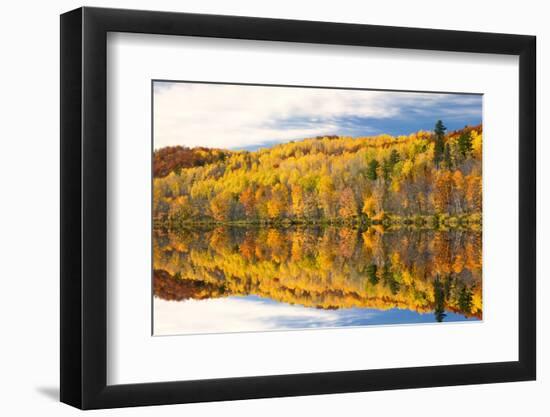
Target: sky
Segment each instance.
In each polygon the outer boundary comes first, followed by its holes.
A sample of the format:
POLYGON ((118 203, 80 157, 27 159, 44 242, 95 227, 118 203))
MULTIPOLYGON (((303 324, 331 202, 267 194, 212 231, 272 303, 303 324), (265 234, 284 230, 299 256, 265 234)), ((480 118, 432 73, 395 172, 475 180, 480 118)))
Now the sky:
POLYGON ((320 135, 359 136, 371 136, 385 133, 393 135, 407 134, 421 130, 433 130, 436 121, 441 119, 450 131, 469 125, 476 125, 482 122, 482 96, 470 94, 450 94, 288 87, 154 81, 154 148, 158 149, 166 146, 182 145, 190 147, 201 146, 216 148, 253 150, 281 143, 320 135))
MULTIPOLYGON (((433 312, 421 313, 404 309, 381 310, 364 308, 354 308, 334 310, 326 310, 287 304, 256 296, 236 296, 202 300, 168 301, 157 298, 154 299, 154 336, 166 335, 264 331, 321 328, 329 328, 353 326, 428 323, 435 323, 433 312)), ((465 321, 476 321, 475 317, 467 320, 464 316, 447 311, 444 322, 465 321)))

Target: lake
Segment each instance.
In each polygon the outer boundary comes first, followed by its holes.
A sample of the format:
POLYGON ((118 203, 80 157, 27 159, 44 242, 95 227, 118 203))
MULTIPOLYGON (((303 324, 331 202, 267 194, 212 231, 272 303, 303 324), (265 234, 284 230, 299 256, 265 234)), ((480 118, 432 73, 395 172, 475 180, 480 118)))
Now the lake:
POLYGON ((478 321, 482 319, 482 265, 481 232, 468 230, 452 230, 442 231, 410 229, 386 230, 380 225, 363 229, 341 226, 304 226, 274 227, 250 226, 196 226, 185 228, 176 233, 155 231, 153 243, 154 335, 164 335, 262 331, 465 321, 478 321))

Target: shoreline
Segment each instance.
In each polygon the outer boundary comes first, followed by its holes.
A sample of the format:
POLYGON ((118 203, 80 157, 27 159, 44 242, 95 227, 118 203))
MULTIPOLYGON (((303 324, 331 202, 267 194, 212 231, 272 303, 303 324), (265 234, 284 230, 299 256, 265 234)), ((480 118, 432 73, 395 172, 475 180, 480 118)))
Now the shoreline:
POLYGON ((443 231, 450 230, 461 230, 482 231, 482 213, 473 213, 454 215, 444 213, 442 214, 416 215, 404 216, 385 214, 381 218, 373 219, 364 216, 351 219, 264 219, 224 221, 208 220, 191 220, 187 221, 172 219, 168 217, 161 219, 153 219, 153 229, 161 229, 175 231, 195 227, 204 227, 208 228, 221 227, 257 227, 280 228, 303 227, 345 227, 366 230, 374 226, 378 226, 388 230, 398 230, 402 229, 443 231))

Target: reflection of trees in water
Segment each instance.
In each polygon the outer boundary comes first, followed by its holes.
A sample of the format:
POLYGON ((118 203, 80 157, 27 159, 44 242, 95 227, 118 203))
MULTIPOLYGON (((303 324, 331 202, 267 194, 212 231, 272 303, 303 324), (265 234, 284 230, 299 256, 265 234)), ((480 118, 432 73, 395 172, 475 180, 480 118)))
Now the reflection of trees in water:
POLYGON ((214 229, 190 229, 181 234, 155 234, 154 245, 155 295, 168 300, 199 299, 252 294, 284 302, 325 309, 358 307, 383 309, 404 308, 422 312, 433 312, 437 321, 443 321, 448 311, 481 318, 482 312, 481 289, 481 233, 458 231, 445 232, 404 230, 387 232, 372 227, 366 231, 343 227, 311 228, 219 227, 214 229))
POLYGON ((445 311, 445 303, 446 299, 443 285, 441 281, 439 276, 437 276, 433 283, 434 299, 434 314, 437 322, 442 322, 446 316, 445 311))
POLYGON ((178 272, 173 276, 162 270, 154 270, 154 294, 162 299, 170 301, 180 301, 188 299, 203 299, 223 297, 227 295, 223 286, 202 281, 182 279, 178 272))

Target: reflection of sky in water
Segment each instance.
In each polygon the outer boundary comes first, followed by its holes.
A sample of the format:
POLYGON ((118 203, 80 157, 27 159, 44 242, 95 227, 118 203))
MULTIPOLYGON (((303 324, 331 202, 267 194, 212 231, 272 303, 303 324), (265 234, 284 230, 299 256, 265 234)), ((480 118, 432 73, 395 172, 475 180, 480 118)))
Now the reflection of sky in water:
MULTIPOLYGON (((256 331, 300 329, 311 328, 423 323, 432 323, 436 321, 433 313, 419 313, 410 310, 398 309, 383 310, 355 308, 332 310, 325 310, 287 304, 255 296, 236 296, 232 297, 202 300, 166 301, 158 298, 154 299, 154 335, 256 331)), ((447 312, 443 322, 478 320, 474 317, 469 319, 459 314, 447 312)))

